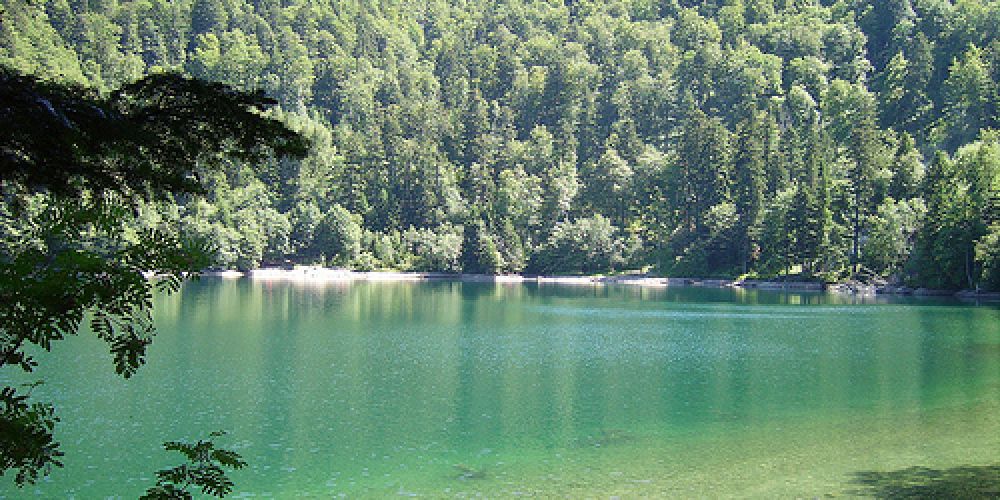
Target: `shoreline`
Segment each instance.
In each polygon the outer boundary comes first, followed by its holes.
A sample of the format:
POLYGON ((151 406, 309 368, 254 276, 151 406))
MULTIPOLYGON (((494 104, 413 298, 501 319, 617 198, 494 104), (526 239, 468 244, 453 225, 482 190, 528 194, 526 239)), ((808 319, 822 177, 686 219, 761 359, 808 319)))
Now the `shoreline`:
POLYGON ((810 292, 825 292, 838 294, 864 296, 887 295, 925 297, 949 297, 968 300, 1000 301, 1000 292, 979 292, 971 290, 950 291, 885 285, 883 286, 796 281, 714 279, 667 277, 650 277, 638 275, 598 276, 565 275, 555 276, 496 275, 432 272, 358 271, 310 266, 298 266, 292 269, 278 268, 263 268, 246 271, 229 270, 200 272, 199 276, 229 279, 247 278, 258 281, 277 281, 320 284, 334 282, 344 283, 357 281, 380 282, 403 282, 448 281, 490 283, 534 283, 540 285, 573 285, 582 286, 627 285, 655 288, 680 287, 731 288, 777 291, 810 292))

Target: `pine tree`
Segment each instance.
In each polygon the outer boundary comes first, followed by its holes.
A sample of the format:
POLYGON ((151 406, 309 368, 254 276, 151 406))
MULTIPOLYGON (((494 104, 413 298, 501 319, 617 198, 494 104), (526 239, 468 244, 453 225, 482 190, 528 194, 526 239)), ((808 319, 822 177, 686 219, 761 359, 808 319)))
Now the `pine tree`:
POLYGON ((944 111, 944 124, 946 128, 943 144, 948 150, 954 150, 963 144, 971 142, 978 136, 980 130, 990 127, 996 127, 998 123, 997 113, 993 106, 996 82, 992 81, 989 71, 982 58, 982 51, 972 45, 961 57, 953 62, 949 69, 949 75, 943 86, 945 100, 944 111))
POLYGON ((732 152, 729 142, 729 133, 718 119, 707 116, 702 110, 694 108, 686 117, 678 147, 678 162, 680 179, 681 197, 685 204, 682 209, 683 217, 687 226, 695 230, 702 227, 704 214, 714 205, 729 200, 729 194, 732 165, 732 152))
POLYGON ((910 199, 919 195, 919 190, 923 177, 925 168, 923 164, 922 156, 915 146, 913 138, 908 134, 904 133, 900 138, 892 168, 892 180, 889 187, 889 196, 897 200, 903 200, 910 199))
POLYGON ((968 185, 962 182, 954 162, 943 152, 938 152, 928 169, 923 188, 923 192, 927 205, 926 224, 918 239, 917 248, 918 255, 914 265, 921 283, 934 288, 959 288, 969 285, 972 279, 971 261, 974 250, 973 245, 974 237, 968 224, 973 208, 968 193, 968 185))
POLYGON ((750 261, 755 257, 753 229, 759 224, 763 208, 764 194, 766 187, 764 150, 766 141, 765 130, 761 123, 761 113, 753 112, 749 119, 738 127, 734 163, 735 172, 733 190, 737 216, 739 220, 738 232, 739 249, 743 272, 747 272, 750 261))
POLYGON ((191 8, 190 27, 191 39, 193 40, 199 35, 216 32, 220 33, 227 30, 228 26, 228 13, 225 6, 221 0, 194 0, 191 8))

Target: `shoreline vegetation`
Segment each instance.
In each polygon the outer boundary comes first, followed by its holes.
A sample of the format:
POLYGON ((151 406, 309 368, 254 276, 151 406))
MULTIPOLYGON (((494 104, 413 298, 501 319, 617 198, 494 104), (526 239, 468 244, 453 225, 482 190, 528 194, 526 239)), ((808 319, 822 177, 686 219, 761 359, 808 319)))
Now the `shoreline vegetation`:
POLYGON ((733 288, 781 291, 810 292, 824 292, 862 296, 885 295, 905 295, 923 297, 952 297, 994 301, 1000 301, 1000 293, 971 290, 946 290, 887 285, 868 285, 852 283, 831 283, 811 281, 796 281, 675 277, 656 277, 638 274, 610 275, 551 275, 485 274, 429 272, 363 271, 316 266, 296 266, 292 268, 258 268, 245 271, 233 270, 209 270, 200 272, 198 276, 231 279, 246 278, 259 281, 277 281, 311 283, 367 281, 371 282, 442 281, 510 283, 535 283, 541 285, 628 285, 655 288, 680 287, 733 288))
MULTIPOLYGON (((614 274, 627 269, 653 269, 662 276, 788 276, 818 276, 827 282, 898 283, 929 289, 1000 289, 1000 43, 996 29, 1000 2, 977 0, 901 0, 890 2, 703 2, 616 0, 605 2, 443 2, 412 9, 409 3, 206 0, 88 2, 5 2, 0 66, 45 81, 71 83, 96 95, 117 95, 140 78, 175 73, 275 100, 267 115, 302 135, 308 145, 300 158, 235 158, 202 175, 200 192, 143 203, 122 227, 128 235, 157 231, 171 238, 205 242, 211 263, 198 268, 252 269, 282 262, 375 269, 499 274, 614 274)), ((10 137, 21 137, 24 123, 10 119, 10 137)), ((157 114, 142 125, 171 130, 157 114)), ((48 201, 42 196, 26 205, 40 211, 48 201)))

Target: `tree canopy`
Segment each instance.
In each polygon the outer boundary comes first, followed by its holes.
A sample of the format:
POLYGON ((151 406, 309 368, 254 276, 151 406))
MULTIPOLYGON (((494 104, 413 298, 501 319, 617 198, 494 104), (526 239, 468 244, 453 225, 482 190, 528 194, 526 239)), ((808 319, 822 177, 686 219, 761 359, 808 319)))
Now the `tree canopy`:
MULTIPOLYGON (((259 90, 279 101, 274 115, 313 140, 308 156, 296 161, 234 161, 206 176, 204 193, 151 205, 140 225, 168 224, 176 235, 198 235, 213 240, 215 266, 245 268, 286 261, 378 268, 511 272, 546 268, 539 262, 557 225, 601 215, 638 247, 624 259, 611 259, 600 272, 655 267, 655 273, 727 276, 795 272, 836 281, 876 263, 866 256, 867 243, 895 204, 920 198, 930 208, 921 176, 940 150, 952 158, 966 145, 994 141, 1000 100, 1000 5, 996 0, 804 1, 649 2, 644 0, 451 2, 348 2, 212 0, 81 2, 8 2, 0 30, 0 61, 32 74, 87 85, 103 95, 138 78, 167 69, 246 90, 259 90), (776 247, 760 235, 778 230, 789 244, 776 247), (358 246, 325 235, 329 231, 357 239, 358 246), (454 234, 465 244, 452 259, 454 234), (719 224, 732 207, 731 223, 719 224)), ((917 285, 944 284, 929 274, 927 257, 916 244, 876 275, 917 285)), ((989 223, 972 223, 967 246, 973 285, 985 285, 988 253, 974 251, 989 223)), ((917 234, 927 233, 922 217, 914 222, 917 234)), ((986 176, 968 180, 990 186, 986 176)))

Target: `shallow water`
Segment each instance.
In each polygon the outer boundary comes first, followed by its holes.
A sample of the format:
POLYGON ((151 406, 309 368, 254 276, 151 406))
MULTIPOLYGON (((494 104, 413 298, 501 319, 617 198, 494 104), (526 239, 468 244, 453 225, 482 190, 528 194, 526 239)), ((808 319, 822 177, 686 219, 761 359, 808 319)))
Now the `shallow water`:
POLYGON ((196 439, 220 428, 231 432, 218 443, 238 450, 251 465, 233 474, 237 496, 314 497, 460 496, 627 497, 809 497, 875 495, 909 471, 935 485, 969 470, 979 480, 970 492, 1000 488, 1000 437, 1000 308, 951 302, 864 300, 825 295, 690 288, 648 289, 625 286, 582 287, 440 282, 301 285, 205 279, 155 303, 158 334, 145 365, 131 381, 115 377, 105 346, 87 334, 60 342, 32 378, 47 381, 34 394, 57 405, 66 465, 40 484, 17 491, 5 477, 0 495, 93 498, 114 495, 133 498, 154 482, 152 471, 177 461, 158 447, 166 439, 196 439))

